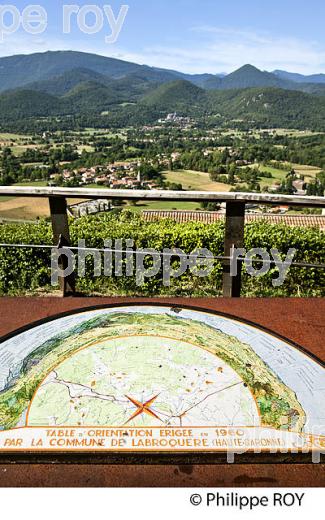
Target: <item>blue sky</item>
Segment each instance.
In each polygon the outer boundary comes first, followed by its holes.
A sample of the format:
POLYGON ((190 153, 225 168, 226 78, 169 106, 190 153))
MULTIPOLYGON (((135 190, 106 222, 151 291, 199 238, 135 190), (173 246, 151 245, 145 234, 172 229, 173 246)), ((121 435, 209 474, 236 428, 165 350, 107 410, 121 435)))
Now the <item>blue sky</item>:
MULTIPOLYGON (((46 31, 38 35, 31 35, 22 30, 4 36, 4 41, 0 43, 0 56, 16 54, 70 49, 101 54, 135 62, 193 73, 212 72, 229 72, 246 63, 250 63, 264 70, 284 69, 307 74, 325 71, 325 0, 272 0, 267 1, 259 0, 117 0, 57 1, 33 0, 35 4, 43 5, 48 14, 48 25, 46 31), (71 34, 62 34, 62 10, 64 4, 97 5, 100 9, 105 5, 111 5, 115 16, 118 16, 121 5, 127 4, 129 9, 116 43, 112 44, 105 43, 105 37, 112 33, 106 16, 103 29, 94 35, 83 34, 78 27, 75 14, 71 19, 71 34)), ((15 6, 20 12, 30 3, 16 0, 8 3, 15 6)), ((91 25, 95 19, 90 14, 86 21, 91 25)), ((5 23, 10 24, 10 17, 6 14, 5 23)))

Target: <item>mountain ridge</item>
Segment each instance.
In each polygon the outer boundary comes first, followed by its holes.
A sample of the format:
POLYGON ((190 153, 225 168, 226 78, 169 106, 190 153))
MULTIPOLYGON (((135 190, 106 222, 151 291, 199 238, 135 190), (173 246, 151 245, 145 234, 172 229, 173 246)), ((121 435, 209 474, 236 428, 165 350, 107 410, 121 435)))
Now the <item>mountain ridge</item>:
POLYGON ((37 124, 43 118, 72 116, 87 124, 91 122, 100 126, 102 117, 106 117, 105 125, 144 124, 154 122, 170 112, 177 112, 181 115, 197 118, 208 117, 222 118, 229 121, 241 121, 254 124, 276 126, 325 129, 325 84, 305 81, 297 83, 247 64, 230 74, 223 76, 205 74, 197 75, 188 75, 178 72, 135 64, 101 56, 70 51, 60 51, 0 59, 0 79, 6 77, 5 86, 9 85, 16 66, 16 78, 14 82, 24 84, 0 92, 0 121, 2 129, 12 122, 22 121, 27 129, 29 120, 38 118, 37 124), (26 60, 27 68, 24 75, 17 65, 26 60), (4 74, 9 70, 9 77, 4 74))
POLYGON ((281 78, 291 80, 296 82, 297 83, 316 83, 325 84, 325 74, 315 74, 306 76, 298 73, 294 73, 281 70, 277 70, 273 71, 273 75, 274 74, 281 78))
POLYGON ((21 89, 6 92, 0 96, 0 129, 8 128, 8 122, 18 127, 27 129, 45 119, 42 128, 47 128, 47 118, 59 118, 67 116, 77 118, 84 126, 99 125, 119 127, 151 124, 173 111, 182 116, 200 120, 207 117, 216 124, 239 122, 252 126, 272 128, 278 127, 283 128, 311 129, 325 132, 325 96, 315 96, 303 92, 286 90, 273 87, 263 88, 216 90, 205 90, 185 80, 177 80, 172 82, 158 86, 134 102, 125 102, 116 89, 95 82, 85 81, 77 85, 63 96, 57 97, 45 93, 21 89))
MULTIPOLYGON (((189 81, 197 86, 207 90, 220 89, 267 87, 276 87, 291 90, 298 90, 321 93, 323 84, 325 94, 325 74, 307 76, 281 71, 268 72, 260 70, 252 65, 248 64, 227 75, 205 73, 201 74, 187 74, 179 71, 141 65, 115 58, 95 54, 72 51, 46 51, 48 52, 12 56, 0 58, 0 92, 25 87, 39 90, 49 88, 46 83, 65 76, 73 71, 88 70, 89 80, 97 80, 100 74, 104 83, 108 80, 121 80, 130 77, 130 84, 132 88, 132 78, 136 77, 145 83, 158 84, 168 83, 178 79, 189 81), (93 72, 94 78, 89 77, 93 72)), ((55 92, 52 86, 51 93, 58 95, 60 91, 55 92)))

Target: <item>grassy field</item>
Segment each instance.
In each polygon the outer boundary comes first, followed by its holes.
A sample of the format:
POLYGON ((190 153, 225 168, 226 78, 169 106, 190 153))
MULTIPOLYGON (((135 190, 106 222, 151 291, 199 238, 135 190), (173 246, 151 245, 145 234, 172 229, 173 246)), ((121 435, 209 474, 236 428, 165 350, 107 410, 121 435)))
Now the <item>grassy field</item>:
POLYGON ((289 129, 281 128, 275 128, 277 129, 267 130, 269 131, 263 130, 258 131, 262 134, 266 132, 268 133, 272 133, 274 135, 282 136, 286 136, 295 138, 304 137, 308 137, 322 134, 322 132, 317 132, 306 130, 289 129))
POLYGON ((288 166, 288 170, 284 170, 276 168, 270 165, 259 165, 258 169, 259 169, 260 172, 264 172, 271 173, 275 179, 277 179, 282 180, 287 174, 289 170, 289 168, 288 166))
POLYGON ((317 174, 321 172, 322 171, 320 168, 312 166, 307 165, 293 164, 292 165, 293 169, 299 174, 303 175, 306 177, 315 178, 317 174))
POLYGON ((18 157, 22 156, 26 150, 31 149, 41 149, 42 147, 41 145, 35 144, 32 145, 28 144, 15 144, 15 145, 10 147, 14 155, 15 155, 18 157))
POLYGON ((250 167, 254 168, 258 168, 262 178, 260 183, 262 187, 267 186, 272 186, 277 181, 282 182, 286 177, 291 167, 295 170, 298 175, 304 175, 306 180, 307 181, 315 178, 317 174, 322 170, 313 166, 294 164, 291 165, 288 165, 288 169, 284 170, 276 168, 271 165, 255 165, 250 167), (263 172, 272 173, 272 178, 268 178, 262 177, 263 172))
POLYGON ((0 218, 6 219, 23 220, 35 220, 39 217, 45 218, 50 216, 49 208, 49 204, 47 199, 40 198, 18 197, 3 201, 3 198, 0 198, 0 218))
POLYGON ((82 145, 84 144, 76 146, 79 154, 80 152, 80 154, 84 151, 90 153, 95 151, 94 147, 89 145, 82 145))
POLYGON ((21 134, 7 133, 0 133, 0 142, 5 141, 18 141, 31 139, 31 136, 21 134))
MULTIPOLYGON (((10 147, 14 154, 19 157, 28 149, 44 148, 44 144, 32 144, 32 137, 27 135, 22 135, 10 133, 0 133, 0 147, 10 147)), ((75 146, 80 154, 84 150, 87 152, 93 152, 95 148, 91 145, 82 142, 87 138, 97 135, 109 138, 121 137, 120 138, 125 140, 125 135, 119 132, 112 132, 109 130, 101 130, 89 128, 79 132, 71 133, 72 139, 71 144, 75 146)), ((64 145, 64 141, 56 143, 50 138, 52 148, 57 148, 64 145)))
POLYGON ((209 173, 189 170, 180 170, 176 171, 164 171, 164 177, 168 182, 182 184, 183 190, 206 191, 211 191, 226 192, 230 191, 230 186, 225 184, 211 181, 209 173))
POLYGON ((25 181, 27 182, 23 182, 14 184, 15 186, 28 187, 45 187, 47 186, 47 182, 45 181, 25 181))
MULTIPOLYGON (((0 197, 0 219, 7 219, 20 221, 30 221, 37 220, 37 218, 48 218, 50 214, 48 199, 44 198, 22 197, 9 198, 4 197, 0 197)), ((83 201, 85 199, 67 199, 68 205, 75 204, 83 201)))
POLYGON ((257 166, 252 166, 253 169, 258 167, 261 177, 262 177, 260 183, 261 187, 270 186, 272 186, 276 181, 280 181, 281 182, 285 179, 288 172, 274 167, 269 165, 255 165, 257 166), (272 174, 272 178, 263 177, 263 172, 264 172, 272 174))
POLYGON ((106 129, 85 128, 84 130, 79 132, 80 135, 87 136, 99 135, 104 136, 108 138, 112 138, 119 137, 120 139, 124 139, 125 138, 125 134, 121 132, 113 132, 107 129, 106 129))
MULTIPOLYGON (((32 206, 35 205, 35 199, 29 199, 30 203, 26 197, 24 208, 26 207, 21 214, 20 204, 18 207, 17 217, 16 214, 17 202, 19 201, 19 197, 7 196, 0 196, 0 218, 10 218, 25 219, 30 217, 24 217, 25 211, 28 215, 32 210, 32 206), (20 215, 24 215, 21 218, 20 215)), ((38 187, 42 187, 48 184, 44 181, 29 181, 15 184, 15 186, 23 186, 30 187, 34 186, 38 187)))
POLYGON ((100 189, 105 190, 103 189, 108 189, 107 186, 101 185, 95 184, 97 183, 94 183, 87 185, 87 188, 92 189, 100 189))
POLYGON ((272 129, 252 130, 249 132, 243 131, 236 129, 230 129, 222 131, 220 135, 225 136, 232 136, 240 139, 244 139, 248 133, 256 139, 260 139, 262 135, 268 134, 270 135, 285 136, 294 138, 307 137, 318 135, 322 135, 324 132, 319 132, 307 131, 291 129, 279 128, 275 128, 277 129, 272 129))
POLYGON ((30 145, 31 137, 26 135, 21 135, 9 133, 0 133, 0 148, 10 147, 12 151, 15 155, 20 156, 26 149, 31 147, 33 148, 37 147, 30 145))
POLYGON ((189 202, 161 201, 154 201, 152 202, 138 202, 135 206, 130 204, 125 205, 125 209, 138 213, 148 210, 160 210, 164 211, 183 210, 193 211, 198 210, 203 210, 198 203, 189 202))
POLYGON ((6 202, 13 199, 15 197, 5 196, 0 196, 0 206, 1 208, 1 203, 6 202))

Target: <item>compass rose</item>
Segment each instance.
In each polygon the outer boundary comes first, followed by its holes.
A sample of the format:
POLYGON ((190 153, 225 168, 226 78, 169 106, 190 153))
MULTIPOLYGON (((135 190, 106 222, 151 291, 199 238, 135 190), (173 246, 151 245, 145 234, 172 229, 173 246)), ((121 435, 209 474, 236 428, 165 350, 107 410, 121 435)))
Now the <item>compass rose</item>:
POLYGON ((144 403, 142 403, 133 398, 126 395, 126 398, 135 405, 137 409, 128 420, 125 424, 127 424, 137 417, 141 415, 142 414, 146 414, 150 416, 155 418, 160 421, 163 422, 158 416, 155 412, 153 412, 150 408, 159 396, 161 394, 159 394, 144 403))

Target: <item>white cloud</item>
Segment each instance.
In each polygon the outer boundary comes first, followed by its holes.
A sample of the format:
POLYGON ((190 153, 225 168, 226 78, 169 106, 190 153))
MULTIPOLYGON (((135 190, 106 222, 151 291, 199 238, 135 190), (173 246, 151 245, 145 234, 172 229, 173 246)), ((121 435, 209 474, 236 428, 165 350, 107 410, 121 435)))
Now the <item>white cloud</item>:
POLYGON ((38 36, 31 36, 20 32, 5 39, 0 45, 0 56, 6 56, 16 54, 27 54, 52 50, 73 50, 96 53, 138 63, 164 68, 168 68, 190 73, 206 73, 230 72, 246 63, 250 63, 264 70, 284 69, 305 74, 325 72, 325 49, 315 42, 289 37, 278 37, 265 33, 248 30, 229 28, 204 26, 191 28, 186 39, 185 34, 180 42, 167 45, 155 45, 143 48, 137 47, 132 50, 115 45, 105 45, 101 37, 94 39, 84 37, 77 41, 69 37, 53 38, 48 35, 38 36))
POLYGON ((213 53, 218 52, 218 59, 223 63, 233 67, 248 62, 252 63, 261 68, 268 70, 279 68, 293 69, 298 72, 308 73, 319 72, 324 67, 325 59, 325 49, 313 41, 307 41, 296 38, 284 36, 275 36, 268 33, 258 32, 247 30, 239 30, 232 28, 208 27, 193 28, 193 31, 203 36, 211 36, 207 45, 210 58, 213 53))
POLYGON ((195 37, 195 44, 192 42, 186 45, 174 46, 155 46, 148 48, 144 48, 142 52, 136 52, 120 51, 119 56, 124 59, 161 67, 177 69, 186 72, 199 73, 208 72, 212 73, 225 72, 230 72, 247 63, 251 63, 261 69, 266 70, 282 69, 307 74, 325 72, 325 49, 320 47, 316 42, 304 41, 296 38, 286 37, 277 37, 264 33, 258 33, 248 30, 239 30, 231 28, 222 28, 205 26, 193 28, 191 32, 195 37))
POLYGON ((68 50, 69 46, 64 41, 53 39, 49 40, 44 36, 32 36, 25 33, 17 33, 13 35, 5 37, 3 41, 0 44, 0 57, 22 54, 29 54, 48 51, 49 50, 68 50))

